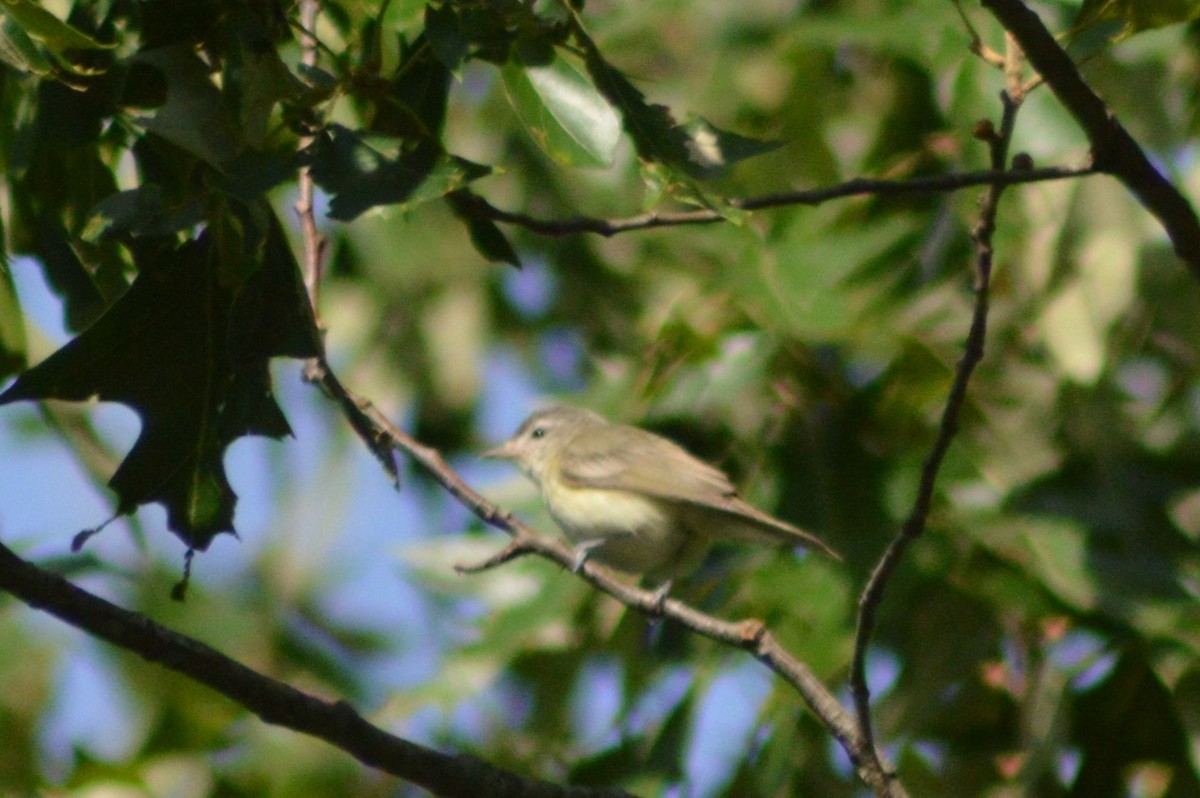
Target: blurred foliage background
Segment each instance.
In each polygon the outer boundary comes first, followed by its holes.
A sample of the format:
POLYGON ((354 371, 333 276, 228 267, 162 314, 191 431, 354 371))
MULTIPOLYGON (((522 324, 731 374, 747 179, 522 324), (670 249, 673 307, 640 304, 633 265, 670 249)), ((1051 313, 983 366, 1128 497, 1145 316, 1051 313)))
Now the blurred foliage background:
MULTIPOLYGON (((168 518, 131 476, 118 503, 104 486, 140 433, 135 416, 110 404, 7 405, 0 412, 0 536, 24 554, 260 670, 322 695, 349 699, 389 730, 448 751, 467 750, 518 772, 576 784, 616 784, 649 796, 859 795, 846 758, 798 699, 746 656, 634 615, 544 562, 522 561, 477 577, 457 577, 450 567, 504 545, 407 464, 398 496, 330 403, 300 382, 297 360, 274 360, 275 396, 267 395, 266 357, 307 353, 296 316, 297 167, 311 164, 331 256, 318 307, 336 373, 498 500, 555 533, 529 484, 474 454, 509 433, 539 399, 560 398, 670 435, 734 474, 747 499, 821 535, 846 556, 840 565, 786 552, 722 549, 675 594, 725 618, 759 617, 831 686, 845 683, 857 592, 910 507, 969 323, 977 190, 738 213, 721 201, 874 176, 897 179, 986 168, 986 148, 970 135, 979 118, 998 119, 1003 76, 969 53, 969 29, 946 0, 852 0, 616 3, 320 2, 318 69, 302 66, 295 4, 211 0, 11 0, 0 7, 4 265, 0 282, 0 368, 12 376, 94 322, 142 274, 171 275, 202 261, 220 297, 176 284, 166 330, 186 329, 195 300, 241 324, 246 301, 266 328, 237 327, 262 366, 243 372, 244 346, 201 361, 199 372, 254 383, 258 403, 206 444, 207 516, 169 522, 180 536, 203 547, 234 507, 221 488, 221 457, 239 501, 234 527, 199 557, 187 602, 169 601, 185 546, 166 533, 168 518), (714 206, 728 222, 601 236, 548 237, 490 223, 454 192, 467 185, 499 207, 548 218, 630 216, 649 208, 714 206), (120 505, 142 508, 69 556, 69 539, 120 505), (239 435, 283 431, 265 422, 276 399, 297 437, 279 442, 239 435), (739 162, 724 168, 688 157, 705 140, 739 162)), ((1012 188, 1002 200, 988 346, 940 480, 929 527, 887 590, 869 663, 881 740, 913 795, 1200 796, 1200 288, 1172 254, 1164 233, 1113 179, 1096 177, 1012 188)), ((78 634, 6 597, 0 600, 0 796, 288 796, 417 794, 318 742, 268 727, 200 687, 78 634)), ((1051 29, 1066 34, 1088 80, 1176 185, 1196 195, 1200 36, 1189 4, 1063 2, 1038 4, 1051 29)), ((39 394, 78 399, 97 393, 168 414, 189 391, 171 376, 197 367, 193 352, 152 325, 97 343, 124 369, 109 383, 59 381, 39 394)), ((1020 113, 1013 147, 1042 165, 1083 163, 1087 140, 1043 88, 1032 93, 1020 113)), ((962 9, 990 46, 1003 49, 1003 31, 970 3, 962 9)))

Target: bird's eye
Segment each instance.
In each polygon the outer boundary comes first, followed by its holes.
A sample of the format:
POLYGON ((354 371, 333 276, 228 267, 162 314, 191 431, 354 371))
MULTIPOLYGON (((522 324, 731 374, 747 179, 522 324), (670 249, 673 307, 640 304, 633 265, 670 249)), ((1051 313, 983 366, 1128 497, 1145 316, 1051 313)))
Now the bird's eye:
POLYGON ((544 437, 546 432, 545 428, 541 427, 535 427, 530 434, 533 439, 540 439, 544 437))

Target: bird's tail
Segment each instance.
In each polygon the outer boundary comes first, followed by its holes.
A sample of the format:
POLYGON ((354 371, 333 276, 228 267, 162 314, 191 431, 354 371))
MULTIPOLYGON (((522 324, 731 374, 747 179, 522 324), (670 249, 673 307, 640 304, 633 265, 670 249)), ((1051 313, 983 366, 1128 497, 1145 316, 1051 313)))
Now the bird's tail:
POLYGON ((705 526, 712 526, 712 515, 717 515, 725 523, 720 528, 720 537, 729 540, 764 545, 802 546, 817 551, 837 561, 843 558, 832 548, 818 537, 788 523, 775 518, 735 497, 728 500, 728 507, 717 507, 707 506, 694 509, 710 516, 705 526))

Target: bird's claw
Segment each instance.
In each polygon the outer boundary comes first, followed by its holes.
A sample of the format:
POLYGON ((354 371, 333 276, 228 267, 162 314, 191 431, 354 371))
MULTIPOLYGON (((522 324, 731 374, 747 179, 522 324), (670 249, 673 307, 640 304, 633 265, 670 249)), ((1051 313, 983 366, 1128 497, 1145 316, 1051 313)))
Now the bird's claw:
POLYGON ((593 550, 603 544, 605 540, 601 538, 581 542, 575 548, 575 557, 572 566, 572 572, 576 574, 581 573, 583 567, 589 558, 593 550))
POLYGON ((665 602, 673 585, 672 580, 667 579, 654 593, 652 597, 651 612, 655 615, 659 616, 663 615, 665 608, 665 602))

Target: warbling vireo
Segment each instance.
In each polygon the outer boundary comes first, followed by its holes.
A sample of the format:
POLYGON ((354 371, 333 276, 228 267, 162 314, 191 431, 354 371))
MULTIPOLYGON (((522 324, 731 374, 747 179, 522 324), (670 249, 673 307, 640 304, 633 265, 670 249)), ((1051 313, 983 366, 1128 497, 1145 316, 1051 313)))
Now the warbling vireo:
POLYGON ((738 499, 729 477, 669 440, 636 427, 612 423, 591 411, 561 406, 538 411, 525 420, 512 438, 482 456, 511 460, 539 486, 550 513, 576 547, 576 571, 590 557, 623 571, 670 579, 695 569, 713 543, 722 540, 815 548, 839 560, 838 555, 821 540, 738 499))

